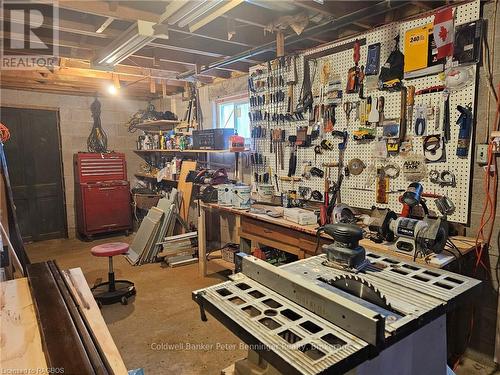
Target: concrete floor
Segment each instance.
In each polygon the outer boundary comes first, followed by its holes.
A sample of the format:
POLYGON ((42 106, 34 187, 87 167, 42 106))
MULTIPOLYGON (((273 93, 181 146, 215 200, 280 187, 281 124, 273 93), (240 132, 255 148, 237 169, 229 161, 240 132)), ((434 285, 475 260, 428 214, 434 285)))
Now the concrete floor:
MULTIPOLYGON (((128 369, 144 368, 146 375, 162 375, 171 374, 194 375, 219 374, 221 370, 246 355, 246 351, 239 349, 240 340, 208 314, 208 322, 201 322, 198 306, 191 298, 191 291, 224 281, 223 277, 216 274, 206 278, 199 277, 197 264, 189 265, 177 268, 162 268, 160 264, 149 264, 138 267, 131 266, 124 257, 114 257, 115 278, 129 279, 135 283, 137 290, 135 299, 130 300, 128 305, 117 304, 104 306, 101 311, 111 333, 128 369), (187 345, 199 345, 193 349, 189 349, 187 345), (174 347, 161 349, 167 345, 174 347)), ((95 258, 90 253, 90 248, 98 244, 113 241, 130 241, 132 237, 115 237, 88 243, 75 240, 55 240, 33 243, 26 246, 31 262, 55 259, 61 269, 81 267, 89 284, 93 285, 98 278, 106 279, 108 263, 106 258, 95 258)), ((223 270, 211 264, 209 270, 214 271, 223 270)))
MULTIPOLYGON (((174 268, 162 268, 160 264, 149 264, 134 268, 122 257, 114 257, 116 279, 128 279, 135 283, 138 295, 125 306, 119 304, 104 306, 101 311, 111 333, 128 369, 144 368, 146 375, 166 374, 173 375, 195 375, 220 374, 221 370, 246 355, 246 351, 240 348, 240 340, 221 324, 209 315, 207 323, 200 320, 198 307, 191 299, 191 291, 221 282, 226 279, 217 272, 224 270, 215 264, 209 263, 210 276, 206 278, 199 277, 197 264, 174 268)), ((54 240, 28 244, 27 251, 32 262, 55 259, 62 269, 81 267, 90 286, 98 279, 107 277, 107 259, 92 257, 89 248, 101 243, 116 241, 130 242, 131 237, 113 237, 88 243, 77 240, 54 240)), ((469 358, 465 358, 457 370, 457 375, 496 375, 500 373, 493 368, 478 363, 469 358)))

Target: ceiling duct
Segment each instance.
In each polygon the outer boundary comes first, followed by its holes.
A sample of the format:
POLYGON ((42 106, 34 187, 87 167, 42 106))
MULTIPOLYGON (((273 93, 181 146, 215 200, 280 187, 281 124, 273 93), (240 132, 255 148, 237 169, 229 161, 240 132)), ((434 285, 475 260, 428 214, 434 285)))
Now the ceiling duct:
MULTIPOLYGON (((299 42, 304 38, 315 36, 327 31, 337 30, 354 22, 367 18, 386 13, 389 10, 393 10, 406 5, 411 2, 403 0, 396 2, 389 0, 384 0, 356 11, 325 22, 307 29, 300 35, 293 34, 285 36, 285 41, 288 45, 299 42)), ((206 65, 201 68, 200 72, 203 73, 212 69, 219 68, 235 62, 255 56, 276 49, 276 42, 273 41, 248 50, 227 58, 206 65)), ((197 72, 193 69, 177 75, 177 79, 185 79, 190 76, 195 75, 197 72)))
POLYGON ((168 39, 168 30, 166 25, 160 25, 147 21, 139 20, 129 27, 124 33, 120 35, 106 47, 99 51, 96 58, 92 60, 92 65, 94 68, 111 69, 117 64, 130 56, 155 39, 158 38, 168 39))
POLYGON ((178 26, 182 28, 186 26, 214 9, 224 2, 222 1, 224 0, 210 0, 212 1, 208 1, 204 2, 202 6, 201 6, 189 15, 178 22, 178 26))
POLYGON ((176 25, 182 28, 188 26, 190 33, 202 27, 235 7, 245 0, 219 0, 185 1, 183 4, 176 0, 169 4, 166 8, 164 13, 160 18, 160 23, 165 21, 170 25, 176 25))

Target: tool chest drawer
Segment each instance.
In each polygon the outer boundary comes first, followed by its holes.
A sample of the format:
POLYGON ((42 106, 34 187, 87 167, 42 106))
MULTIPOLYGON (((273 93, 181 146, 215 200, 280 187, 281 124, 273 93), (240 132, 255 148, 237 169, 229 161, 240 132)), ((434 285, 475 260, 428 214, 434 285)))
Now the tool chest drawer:
POLYGON ((127 179, 125 155, 122 153, 110 153, 106 154, 90 153, 78 153, 74 155, 75 177, 77 183, 98 182, 106 181, 123 180, 127 179))
POLYGON ((129 226, 131 222, 129 186, 128 182, 121 181, 117 184, 89 184, 81 186, 84 203, 86 201, 85 218, 85 223, 86 231, 96 231, 106 229, 125 227, 129 226))

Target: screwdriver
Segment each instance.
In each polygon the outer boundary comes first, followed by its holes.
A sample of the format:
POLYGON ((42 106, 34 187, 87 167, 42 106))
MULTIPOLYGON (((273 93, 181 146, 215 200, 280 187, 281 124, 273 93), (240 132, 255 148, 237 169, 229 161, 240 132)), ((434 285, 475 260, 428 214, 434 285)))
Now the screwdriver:
POLYGON ((414 97, 415 99, 415 86, 408 86, 407 89, 407 98, 408 118, 408 133, 411 134, 411 132, 413 121, 414 97))

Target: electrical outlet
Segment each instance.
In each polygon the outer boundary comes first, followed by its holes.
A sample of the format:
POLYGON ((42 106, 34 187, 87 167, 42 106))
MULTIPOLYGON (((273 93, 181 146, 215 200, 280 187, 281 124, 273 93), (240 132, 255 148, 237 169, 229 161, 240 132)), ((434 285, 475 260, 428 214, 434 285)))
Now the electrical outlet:
POLYGON ((480 165, 485 165, 487 164, 488 150, 488 144, 477 144, 476 149, 476 163, 480 165))
POLYGON ((492 148, 494 153, 500 153, 500 131, 493 131, 491 134, 490 141, 492 144, 492 148))

